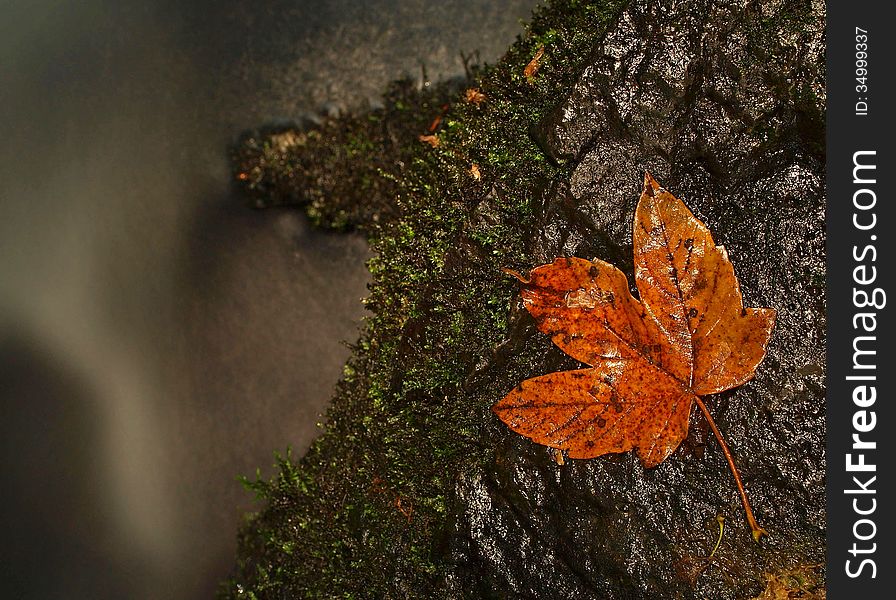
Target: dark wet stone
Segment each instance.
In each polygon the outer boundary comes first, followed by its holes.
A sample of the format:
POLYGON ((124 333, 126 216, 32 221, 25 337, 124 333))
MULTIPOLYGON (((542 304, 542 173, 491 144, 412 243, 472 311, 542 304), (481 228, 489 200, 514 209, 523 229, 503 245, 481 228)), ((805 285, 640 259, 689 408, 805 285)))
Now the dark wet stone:
POLYGON ((631 272, 631 223, 644 170, 648 170, 705 221, 734 262, 747 306, 774 306, 779 314, 767 357, 752 382, 707 400, 735 455, 759 520, 771 536, 759 545, 752 541, 726 461, 698 412, 692 416, 690 437, 666 463, 645 472, 633 454, 556 464, 547 450, 512 434, 503 439, 491 466, 465 474, 458 482, 452 541, 452 587, 459 596, 474 597, 490 589, 535 598, 747 598, 762 591, 761 574, 824 561, 825 540, 824 453, 824 246, 823 13, 796 19, 787 3, 631 3, 613 30, 599 44, 571 95, 536 129, 535 136, 552 158, 575 163, 569 187, 546 199, 544 228, 537 254, 548 259, 558 255, 599 256, 631 272), (707 561, 718 535, 717 514, 727 518, 721 552, 707 561))

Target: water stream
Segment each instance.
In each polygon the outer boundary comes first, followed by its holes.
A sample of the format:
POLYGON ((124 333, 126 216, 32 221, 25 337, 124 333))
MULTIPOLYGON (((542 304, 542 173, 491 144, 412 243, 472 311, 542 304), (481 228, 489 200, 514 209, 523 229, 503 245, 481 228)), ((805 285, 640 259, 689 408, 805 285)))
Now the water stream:
POLYGON ((244 128, 297 118, 307 112, 361 107, 399 75, 447 77, 462 73, 461 53, 479 49, 484 60, 494 61, 513 40, 534 1, 347 0, 178 3, 13 1, 0 24, 0 323, 0 424, 3 458, 4 598, 207 598, 233 562, 239 519, 253 504, 235 478, 272 464, 275 449, 302 451, 319 431, 317 426, 359 328, 368 275, 363 264, 369 252, 361 237, 312 230, 301 215, 288 209, 258 212, 245 208, 229 187, 226 148, 244 128))

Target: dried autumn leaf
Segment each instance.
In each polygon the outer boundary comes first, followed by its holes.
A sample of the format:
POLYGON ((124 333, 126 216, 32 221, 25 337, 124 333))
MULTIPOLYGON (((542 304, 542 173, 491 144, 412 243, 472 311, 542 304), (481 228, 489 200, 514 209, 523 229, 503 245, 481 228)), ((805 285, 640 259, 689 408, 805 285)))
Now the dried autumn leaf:
POLYGON ((703 411, 731 466, 755 539, 765 533, 755 521, 729 450, 700 396, 736 387, 751 378, 764 356, 776 313, 771 308, 745 309, 733 267, 723 246, 716 246, 709 231, 680 200, 661 187, 648 172, 635 216, 634 236, 635 283, 641 300, 632 297, 625 275, 613 265, 597 259, 561 258, 533 270, 528 279, 515 274, 524 284, 520 296, 541 331, 566 353, 592 368, 553 373, 524 381, 492 408, 511 429, 538 443, 565 451, 572 458, 591 458, 605 454, 634 450, 645 467, 654 467, 666 459, 687 436, 689 418, 694 402, 703 411))
POLYGON ((434 148, 440 146, 440 139, 435 135, 419 135, 418 140, 424 143, 428 144, 434 148))
POLYGON ((476 88, 470 88, 465 91, 464 102, 475 104, 477 106, 483 102, 487 99, 486 95, 476 88))
POLYGON ((540 67, 541 61, 545 51, 545 46, 540 46, 533 57, 524 69, 523 73, 527 80, 531 81, 534 77, 540 67))

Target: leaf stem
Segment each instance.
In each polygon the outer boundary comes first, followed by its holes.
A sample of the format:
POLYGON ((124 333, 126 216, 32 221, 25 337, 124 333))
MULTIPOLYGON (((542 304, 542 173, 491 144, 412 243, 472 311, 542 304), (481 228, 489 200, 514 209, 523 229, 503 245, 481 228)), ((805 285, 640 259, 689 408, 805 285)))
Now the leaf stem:
POLYGON ((514 277, 519 281, 524 284, 528 284, 531 280, 523 276, 518 272, 512 269, 508 268, 502 268, 501 270, 506 274, 510 275, 514 277))
POLYGON ((709 424, 709 425, 720 445, 734 477, 745 511, 748 523, 751 528, 754 540, 758 542, 763 535, 768 536, 768 534, 757 522, 754 516, 742 481, 734 462, 733 457, 721 433, 713 419, 707 407, 699 397, 695 396, 697 404, 703 413, 709 424))

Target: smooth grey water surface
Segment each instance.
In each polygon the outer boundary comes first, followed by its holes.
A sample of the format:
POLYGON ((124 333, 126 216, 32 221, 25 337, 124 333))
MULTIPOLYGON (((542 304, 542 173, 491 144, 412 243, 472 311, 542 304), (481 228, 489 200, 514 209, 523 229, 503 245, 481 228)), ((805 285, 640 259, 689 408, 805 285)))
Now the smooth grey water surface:
POLYGON ((407 73, 418 78, 424 63, 430 78, 461 74, 461 53, 480 49, 483 60, 494 61, 515 38, 534 1, 335 0, 184 3, 18 0, 5 3, 0 26, 0 377, 0 442, 3 453, 1 596, 13 598, 208 598, 232 565, 239 517, 253 505, 235 478, 271 464, 274 449, 306 449, 341 370, 362 319, 368 249, 361 238, 315 231, 295 211, 246 209, 229 188, 226 148, 244 128, 293 119, 322 107, 332 110, 363 106, 391 80, 407 73))

